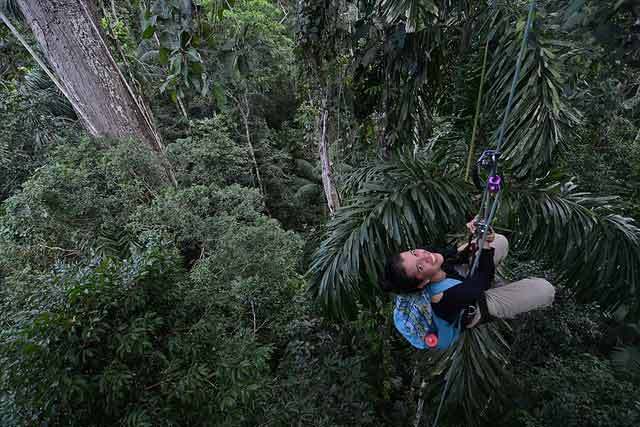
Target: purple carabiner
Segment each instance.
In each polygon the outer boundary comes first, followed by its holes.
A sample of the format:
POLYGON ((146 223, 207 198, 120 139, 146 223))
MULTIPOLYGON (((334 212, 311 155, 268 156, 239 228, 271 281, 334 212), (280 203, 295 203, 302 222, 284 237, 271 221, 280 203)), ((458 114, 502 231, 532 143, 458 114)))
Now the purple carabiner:
POLYGON ((488 177, 487 186, 489 192, 492 193, 496 193, 500 191, 502 182, 501 177, 498 175, 492 175, 488 177))

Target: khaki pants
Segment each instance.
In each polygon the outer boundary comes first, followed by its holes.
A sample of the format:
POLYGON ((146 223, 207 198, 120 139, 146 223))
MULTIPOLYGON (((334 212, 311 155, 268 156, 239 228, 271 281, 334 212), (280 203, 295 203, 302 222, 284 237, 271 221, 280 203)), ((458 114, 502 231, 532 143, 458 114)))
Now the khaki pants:
MULTIPOLYGON (((514 318, 519 314, 551 305, 553 302, 555 294, 555 289, 547 280, 540 278, 527 278, 518 281, 506 284, 500 284, 500 280, 496 280, 497 286, 485 291, 486 302, 489 314, 497 318, 508 319, 514 318)), ((509 243, 505 236, 496 233, 495 239, 490 245, 495 249, 494 254, 494 262, 497 268, 508 255, 509 243)), ((466 275, 468 271, 468 266, 464 266, 459 272, 466 275)))

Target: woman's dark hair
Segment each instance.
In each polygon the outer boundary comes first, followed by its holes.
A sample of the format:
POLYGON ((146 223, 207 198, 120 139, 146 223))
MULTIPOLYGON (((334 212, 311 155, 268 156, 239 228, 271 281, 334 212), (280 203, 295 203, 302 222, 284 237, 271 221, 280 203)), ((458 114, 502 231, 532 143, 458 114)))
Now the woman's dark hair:
POLYGON ((405 293, 417 291, 417 288, 420 284, 420 280, 408 276, 402 264, 402 259, 399 253, 386 259, 382 278, 380 284, 381 289, 385 292, 405 293))

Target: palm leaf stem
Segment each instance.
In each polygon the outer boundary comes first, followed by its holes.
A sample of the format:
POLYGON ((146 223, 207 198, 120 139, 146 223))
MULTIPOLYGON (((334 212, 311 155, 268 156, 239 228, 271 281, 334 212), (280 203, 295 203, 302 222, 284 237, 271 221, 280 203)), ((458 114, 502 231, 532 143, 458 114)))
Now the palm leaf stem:
POLYGON ((473 157, 475 153, 475 144, 477 133, 483 89, 485 80, 487 61, 489 45, 491 38, 488 38, 485 45, 485 48, 482 67, 480 84, 479 86, 476 104, 476 111, 475 111, 473 127, 471 141, 466 165, 464 178, 466 182, 469 182, 470 170, 473 157))

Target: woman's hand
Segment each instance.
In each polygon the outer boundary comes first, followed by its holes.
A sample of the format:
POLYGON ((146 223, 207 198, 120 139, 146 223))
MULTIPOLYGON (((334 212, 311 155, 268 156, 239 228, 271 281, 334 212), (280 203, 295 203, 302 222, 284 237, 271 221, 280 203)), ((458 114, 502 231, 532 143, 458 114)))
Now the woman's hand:
MULTIPOLYGON (((492 243, 495 239, 495 233, 492 227, 489 227, 489 231, 487 234, 483 247, 485 249, 489 249, 491 248, 490 243, 492 243)), ((476 229, 476 225, 477 217, 476 217, 466 224, 466 226, 468 230, 472 236, 475 236, 476 229)))
POLYGON ((471 235, 475 235, 476 227, 475 222, 476 224, 477 217, 474 218, 466 224, 466 227, 471 235))
POLYGON ((484 243, 483 248, 485 249, 489 249, 491 248, 490 244, 495 240, 495 234, 492 228, 490 227, 485 240, 484 243))

